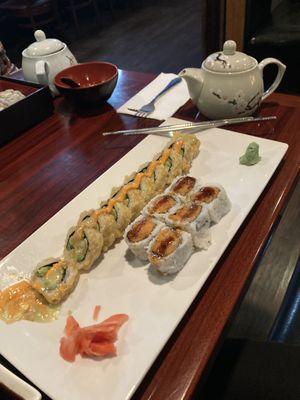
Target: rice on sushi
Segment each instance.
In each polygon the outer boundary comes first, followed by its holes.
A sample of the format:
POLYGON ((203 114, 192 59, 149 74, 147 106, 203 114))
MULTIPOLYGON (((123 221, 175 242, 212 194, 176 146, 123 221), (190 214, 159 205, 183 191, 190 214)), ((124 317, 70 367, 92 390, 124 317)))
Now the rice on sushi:
POLYGON ((103 244, 103 237, 100 231, 96 230, 97 229, 85 228, 80 226, 75 228, 71 228, 68 233, 64 250, 64 256, 66 260, 69 260, 74 263, 78 270, 89 270, 94 262, 99 256, 101 252, 103 244))
POLYGON ((167 227, 163 227, 156 236, 150 243, 147 253, 148 255, 148 259, 154 268, 164 275, 177 273, 183 268, 193 251, 193 242, 190 233, 175 228, 167 227))
POLYGON ((223 187, 219 184, 211 184, 202 186, 195 192, 191 196, 191 201, 201 204, 205 204, 207 206, 208 212, 213 223, 218 223, 221 219, 224 216, 230 211, 231 207, 231 203, 223 187))
POLYGON ((166 219, 166 223, 171 226, 176 227, 188 232, 192 235, 193 241, 194 246, 199 249, 206 249, 210 246, 211 242, 210 225, 210 217, 206 206, 202 204, 190 202, 183 205, 172 214, 169 214, 166 219))
POLYGON ((175 212, 176 209, 180 207, 181 203, 179 199, 179 198, 172 194, 161 194, 153 198, 149 204, 144 208, 142 212, 143 214, 152 216, 158 219, 163 222, 165 221, 166 216, 170 213, 175 212))
POLYGON ((139 259, 143 260, 147 260, 147 251, 149 243, 164 225, 158 220, 152 217, 144 215, 140 215, 133 223, 129 225, 125 232, 124 237, 126 242, 128 246, 131 250, 139 259))
POLYGON ((36 290, 51 304, 57 304, 63 301, 74 289, 79 279, 79 273, 75 265, 72 263, 62 259, 49 259, 40 263, 36 268, 32 275, 31 282, 32 287, 36 290))

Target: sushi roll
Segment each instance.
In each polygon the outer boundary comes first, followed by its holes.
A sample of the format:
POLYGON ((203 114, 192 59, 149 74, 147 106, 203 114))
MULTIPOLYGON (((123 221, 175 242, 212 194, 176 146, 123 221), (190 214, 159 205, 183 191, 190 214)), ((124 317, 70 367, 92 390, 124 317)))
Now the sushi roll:
POLYGON ((178 178, 171 184, 167 190, 168 193, 172 193, 179 197, 181 201, 185 201, 188 195, 193 191, 199 187, 200 185, 196 178, 189 176, 186 175, 178 178))
POLYGON ((151 176, 147 176, 147 168, 149 167, 144 167, 140 172, 144 174, 141 179, 140 182, 140 188, 142 196, 146 204, 149 200, 151 200, 156 193, 155 189, 154 174, 149 175, 151 176))
POLYGON ((179 133, 176 137, 176 142, 181 142, 181 153, 184 158, 188 164, 189 166, 187 171, 183 171, 186 173, 189 169, 194 158, 196 158, 199 153, 200 143, 199 139, 195 135, 191 134, 181 134, 179 133))
POLYGON ((154 218, 149 216, 141 215, 133 223, 129 225, 125 232, 125 240, 128 246, 131 250, 139 259, 143 260, 147 260, 147 249, 150 242, 163 226, 163 223, 158 220, 154 218))
POLYGON ((68 233, 65 245, 64 252, 64 256, 67 261, 69 260, 74 263, 78 270, 89 270, 94 262, 100 255, 102 249, 103 243, 103 237, 101 232, 95 229, 80 227, 71 228, 68 233))
POLYGON ((38 265, 31 278, 31 285, 36 290, 51 304, 57 304, 63 301, 74 289, 79 279, 79 272, 74 264, 63 259, 48 259, 38 265))
POLYGON ((163 164, 158 161, 155 161, 154 177, 155 193, 158 194, 164 191, 165 188, 167 184, 168 171, 163 164))
POLYGON ((117 238, 121 237, 122 233, 119 228, 117 224, 116 220, 112 213, 106 212, 99 214, 100 213, 98 212, 102 210, 97 210, 96 213, 98 221, 100 228, 100 233, 102 234, 103 240, 103 244, 102 251, 105 252, 110 248, 117 238))
POLYGON ((167 182, 166 182, 168 185, 171 184, 176 177, 183 174, 182 173, 183 169, 182 168, 183 165, 182 160, 182 155, 178 152, 172 147, 168 158, 165 164, 165 169, 167 170, 168 174, 167 178, 167 182))
POLYGON ((85 211, 81 213, 78 221, 77 226, 81 226, 85 228, 89 228, 98 230, 99 231, 100 231, 100 227, 97 216, 94 209, 90 209, 92 210, 85 211))
POLYGON ((201 204, 206 204, 212 223, 218 223, 224 215, 225 216, 231 209, 231 204, 229 199, 224 189, 221 185, 217 184, 208 185, 202 186, 195 192, 191 196, 191 201, 201 204))
POLYGON ((131 221, 135 219, 140 213, 140 212, 145 205, 145 201, 142 195, 141 190, 137 189, 131 189, 127 191, 128 201, 128 206, 131 212, 131 221))
POLYGON ((178 197, 172 194, 160 194, 153 198, 151 202, 143 209, 142 214, 152 216, 158 219, 163 222, 164 222, 167 215, 176 211, 176 209, 180 207, 181 203, 178 197))
POLYGON ((181 270, 193 252, 193 242, 190 233, 175 228, 167 227, 163 227, 156 236, 150 243, 147 253, 149 262, 160 272, 163 274, 174 274, 181 270))
POLYGON ((111 212, 116 222, 117 228, 116 232, 116 237, 120 237, 122 236, 125 229, 129 224, 131 221, 131 212, 128 206, 128 199, 126 199, 126 202, 119 202, 121 201, 116 202, 114 206, 112 208, 111 212))
POLYGON ((206 205, 202 204, 189 202, 184 204, 183 206, 176 210, 176 212, 167 216, 166 221, 167 224, 174 227, 179 228, 190 233, 192 235, 193 241, 194 246, 199 249, 206 249, 210 246, 211 242, 210 225, 210 217, 206 205))

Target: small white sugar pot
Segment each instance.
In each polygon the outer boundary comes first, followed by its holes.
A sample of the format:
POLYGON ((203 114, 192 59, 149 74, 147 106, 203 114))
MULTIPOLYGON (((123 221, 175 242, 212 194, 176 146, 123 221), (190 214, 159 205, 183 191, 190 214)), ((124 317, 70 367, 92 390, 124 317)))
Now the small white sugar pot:
POLYGON ((231 40, 224 42, 223 51, 218 52, 211 55, 202 63, 202 68, 186 68, 180 72, 180 76, 186 81, 189 91, 192 100, 202 114, 211 119, 215 119, 239 117, 252 115, 259 106, 262 100, 268 97, 279 85, 285 72, 286 66, 276 59, 272 58, 267 58, 258 63, 256 59, 241 52, 236 51, 236 43, 231 40), (276 64, 278 67, 278 73, 272 85, 264 92, 263 73, 264 67, 269 64, 276 64))

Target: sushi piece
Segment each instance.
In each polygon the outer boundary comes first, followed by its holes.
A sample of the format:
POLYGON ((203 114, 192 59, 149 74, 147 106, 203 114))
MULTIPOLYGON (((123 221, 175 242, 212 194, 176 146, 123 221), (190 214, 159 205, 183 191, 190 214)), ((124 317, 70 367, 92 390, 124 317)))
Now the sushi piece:
POLYGON ((110 248, 117 238, 121 237, 122 233, 119 228, 116 221, 115 217, 110 213, 103 213, 99 214, 97 210, 96 213, 98 220, 100 228, 100 233, 102 234, 103 240, 103 244, 102 251, 105 252, 110 248))
POLYGON ((144 173, 144 175, 141 179, 140 183, 140 187, 141 193, 144 199, 145 203, 147 203, 150 199, 154 198, 153 197, 156 193, 155 189, 154 174, 150 175, 152 176, 147 176, 146 171, 147 173, 147 167, 146 167, 139 172, 144 173))
POLYGON ((78 270, 89 270, 94 262, 100 255, 102 249, 103 243, 103 237, 101 232, 95 229, 80 227, 71 228, 68 233, 64 250, 64 256, 66 260, 70 260, 74 263, 78 270))
POLYGON ((167 227, 163 227, 152 241, 151 241, 147 252, 149 261, 154 267, 156 269, 163 274, 174 274, 181 270, 193 252, 193 242, 190 233, 175 228, 167 227))
POLYGON ((168 193, 172 193, 179 197, 181 201, 186 201, 186 198, 191 192, 196 190, 200 185, 200 184, 196 178, 189 176, 184 176, 180 177, 174 181, 173 182, 167 190, 168 193))
POLYGON ((81 226, 85 228, 89 228, 98 230, 99 231, 100 231, 100 227, 98 219, 94 209, 90 209, 92 210, 85 211, 81 213, 78 221, 77 226, 81 226))
POLYGON ((229 199, 223 187, 219 184, 212 184, 210 185, 206 185, 199 188, 196 192, 191 195, 191 201, 195 202, 199 204, 204 204, 207 206, 208 212, 213 223, 218 223, 224 215, 225 216, 231 209, 231 204, 229 199))
POLYGON ((142 209, 145 205, 145 200, 142 195, 142 193, 140 189, 131 189, 127 191, 128 201, 128 206, 131 212, 131 221, 135 219, 139 214, 142 209))
POLYGON ((127 244, 131 250, 139 259, 143 260, 147 260, 147 249, 150 242, 153 238, 159 231, 164 225, 158 220, 154 218, 149 216, 141 215, 126 229, 124 237, 127 244))
POLYGON ((57 304, 63 301, 74 289, 79 279, 79 272, 74 264, 63 259, 48 259, 38 265, 31 278, 31 285, 36 290, 51 304, 57 304))
POLYGON ((192 162, 194 158, 196 158, 199 153, 200 143, 199 139, 195 135, 191 134, 180 134, 176 135, 175 134, 176 142, 181 142, 181 147, 180 152, 184 159, 183 170, 184 174, 188 172, 191 166, 191 162, 192 162))
POLYGON ((167 182, 166 182, 168 185, 172 183, 174 179, 175 178, 180 175, 182 175, 182 170, 183 172, 182 165, 182 160, 183 160, 182 156, 180 152, 176 151, 176 150, 177 149, 172 147, 168 158, 165 164, 165 169, 167 170, 168 174, 167 178, 167 182))
POLYGON ((172 194, 161 194, 153 198, 152 201, 143 209, 142 213, 145 215, 149 215, 154 217, 158 219, 163 222, 164 222, 167 215, 176 211, 176 209, 180 207, 181 203, 179 199, 179 198, 172 194))
POLYGON ((181 207, 174 213, 167 216, 166 221, 167 224, 181 229, 188 232, 192 235, 193 241, 194 246, 199 249, 206 249, 210 246, 211 242, 210 225, 210 217, 206 205, 202 204, 189 202, 190 203, 186 203, 181 207))

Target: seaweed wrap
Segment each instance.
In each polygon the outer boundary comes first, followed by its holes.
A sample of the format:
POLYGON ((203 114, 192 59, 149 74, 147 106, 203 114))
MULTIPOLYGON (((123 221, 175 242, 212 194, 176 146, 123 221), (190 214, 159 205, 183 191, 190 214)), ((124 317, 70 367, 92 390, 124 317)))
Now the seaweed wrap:
POLYGON ((210 217, 206 205, 197 203, 190 202, 183 205, 183 206, 176 210, 176 212, 167 216, 166 221, 167 224, 181 229, 188 232, 192 235, 193 241, 194 246, 199 249, 206 249, 210 246, 211 242, 210 225, 210 217))
POLYGON ((219 184, 210 184, 208 185, 202 186, 195 192, 191 196, 191 200, 197 203, 206 205, 212 222, 214 223, 218 223, 222 217, 226 215, 231 209, 231 204, 229 199, 223 187, 219 184))
POLYGON ((36 290, 51 304, 57 304, 63 301, 74 289, 79 279, 79 272, 74 264, 63 259, 48 259, 39 264, 34 271, 31 280, 32 287, 36 290))
POLYGON ((196 178, 186 175, 176 179, 172 183, 167 190, 168 193, 172 193, 179 197, 181 201, 185 201, 187 200, 187 196, 193 191, 197 190, 198 187, 199 189, 200 184, 196 178))
POLYGON ((150 243, 147 253, 148 255, 148 259, 155 269, 164 274, 174 274, 181 270, 193 252, 193 242, 190 233, 175 228, 167 227, 163 227, 156 236, 150 243))
POLYGON ((143 260, 147 260, 147 249, 150 242, 163 226, 163 223, 158 220, 154 218, 149 216, 141 215, 133 223, 129 225, 125 232, 125 240, 128 246, 131 250, 139 259, 143 260))
POLYGON ((172 194, 160 194, 153 198, 149 204, 143 209, 142 213, 145 215, 149 215, 154 217, 158 219, 163 222, 164 222, 167 215, 176 211, 176 209, 180 207, 181 203, 178 197, 172 194))
POLYGON ((99 256, 101 252, 103 244, 103 236, 101 232, 95 229, 80 227, 71 228, 68 233, 65 245, 64 252, 64 256, 66 260, 70 260, 74 263, 78 270, 89 270, 94 262, 99 256))

